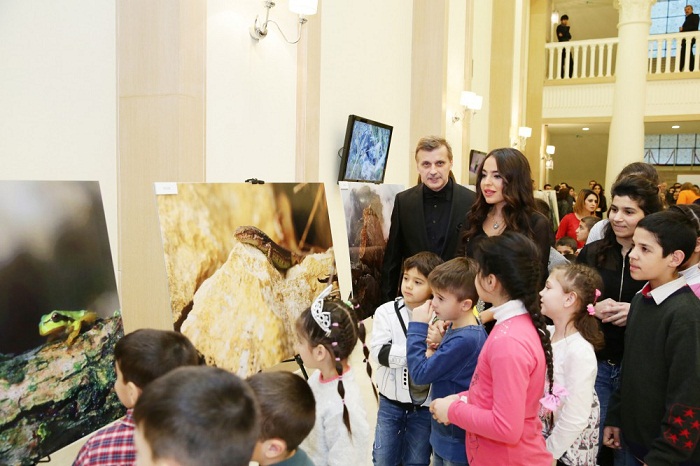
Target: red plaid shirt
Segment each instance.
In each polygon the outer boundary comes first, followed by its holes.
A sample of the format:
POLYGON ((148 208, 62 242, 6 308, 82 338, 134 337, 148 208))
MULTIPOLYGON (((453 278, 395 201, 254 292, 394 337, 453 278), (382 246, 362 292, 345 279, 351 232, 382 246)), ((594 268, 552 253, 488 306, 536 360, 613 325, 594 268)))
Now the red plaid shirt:
POLYGON ((135 463, 136 455, 133 439, 135 425, 133 419, 133 409, 128 409, 125 417, 114 423, 96 432, 81 449, 72 466, 131 466, 135 463))

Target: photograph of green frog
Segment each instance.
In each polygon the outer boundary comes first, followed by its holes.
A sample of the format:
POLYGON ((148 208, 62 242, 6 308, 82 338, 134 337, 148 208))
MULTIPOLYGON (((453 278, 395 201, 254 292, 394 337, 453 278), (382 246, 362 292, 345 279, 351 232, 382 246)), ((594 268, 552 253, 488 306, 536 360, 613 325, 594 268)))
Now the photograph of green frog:
POLYGON ((123 415, 123 409, 112 389, 115 378, 112 355, 114 344, 123 334, 114 269, 100 190, 98 182, 48 181, 0 181, 0 227, 4 235, 0 247, 0 412, 0 465, 32 464, 123 415))
POLYGON ((298 316, 331 281, 336 281, 335 262, 324 184, 318 183, 176 183, 160 188, 156 184, 156 195, 174 328, 187 336, 204 356, 208 364, 227 369, 245 378, 294 356, 295 331, 294 324, 298 316))

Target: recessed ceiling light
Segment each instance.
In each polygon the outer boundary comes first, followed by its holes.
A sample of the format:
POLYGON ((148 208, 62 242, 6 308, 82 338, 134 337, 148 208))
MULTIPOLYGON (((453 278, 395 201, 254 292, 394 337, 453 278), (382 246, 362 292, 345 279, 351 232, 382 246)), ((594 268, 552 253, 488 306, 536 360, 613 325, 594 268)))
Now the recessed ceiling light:
POLYGON ((672 129, 678 129, 681 127, 678 125, 674 125, 673 124, 672 129))
POLYGON ((588 127, 583 127, 582 130, 584 131, 588 131, 591 129, 588 127))

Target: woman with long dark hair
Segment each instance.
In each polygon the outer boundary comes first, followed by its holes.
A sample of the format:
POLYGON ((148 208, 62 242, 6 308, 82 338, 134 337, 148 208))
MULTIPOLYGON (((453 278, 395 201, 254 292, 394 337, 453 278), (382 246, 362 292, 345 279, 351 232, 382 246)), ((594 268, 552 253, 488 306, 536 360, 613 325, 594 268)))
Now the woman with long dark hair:
POLYGON ((477 172, 476 189, 476 199, 462 227, 457 255, 462 256, 473 257, 476 243, 483 238, 500 235, 506 231, 522 233, 536 243, 539 253, 539 276, 543 281, 546 276, 550 249, 554 243, 552 227, 547 218, 536 210, 532 186, 530 165, 524 155, 516 149, 510 148, 493 149, 483 161, 477 172))
POLYGON ((602 219, 604 214, 607 212, 608 207, 604 189, 601 184, 595 183, 592 188, 592 190, 598 197, 598 205, 595 212, 595 216, 602 219))

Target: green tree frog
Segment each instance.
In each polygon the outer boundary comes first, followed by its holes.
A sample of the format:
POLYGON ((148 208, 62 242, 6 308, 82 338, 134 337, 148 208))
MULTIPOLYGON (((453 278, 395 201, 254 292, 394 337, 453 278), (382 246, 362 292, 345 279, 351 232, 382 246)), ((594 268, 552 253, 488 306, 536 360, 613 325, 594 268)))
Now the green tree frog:
POLYGON ((39 332, 41 336, 52 336, 64 333, 68 334, 66 341, 67 345, 71 345, 79 334, 83 323, 93 323, 98 317, 95 312, 85 310, 77 311, 54 310, 50 313, 42 316, 39 326, 39 332))

